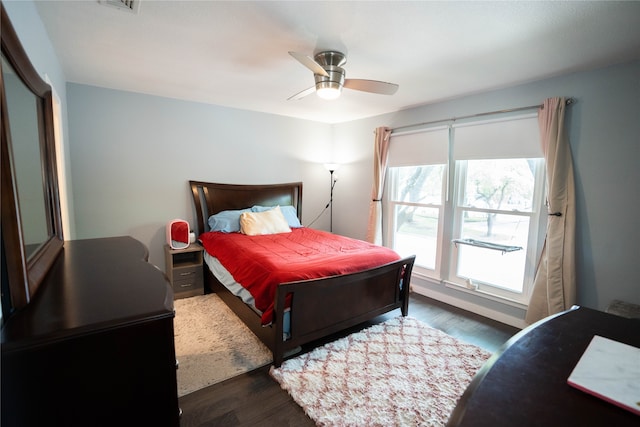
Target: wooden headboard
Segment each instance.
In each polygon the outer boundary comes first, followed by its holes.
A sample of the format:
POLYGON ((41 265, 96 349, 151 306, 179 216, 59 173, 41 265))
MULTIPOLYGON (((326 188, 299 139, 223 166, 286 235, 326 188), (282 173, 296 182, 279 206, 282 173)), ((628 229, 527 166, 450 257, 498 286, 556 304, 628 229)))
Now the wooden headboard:
POLYGON ((291 205, 296 208, 298 217, 302 223, 302 182, 262 185, 226 184, 195 181, 189 181, 190 186, 193 197, 197 221, 196 236, 209 230, 208 221, 209 216, 225 210, 234 210, 248 208, 255 205, 270 206, 279 206, 291 205))

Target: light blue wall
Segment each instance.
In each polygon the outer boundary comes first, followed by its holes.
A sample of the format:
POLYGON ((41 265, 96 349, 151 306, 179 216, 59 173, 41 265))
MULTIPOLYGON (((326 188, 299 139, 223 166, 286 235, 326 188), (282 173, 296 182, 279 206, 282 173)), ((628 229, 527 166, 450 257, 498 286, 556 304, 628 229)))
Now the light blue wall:
MULTIPOLYGON (((250 184, 304 181, 303 224, 307 224, 321 212, 328 198, 328 172, 320 165, 331 156, 331 125, 265 114, 70 83, 67 88, 72 172, 74 181, 75 229, 78 238, 131 235, 149 246, 150 261, 163 268, 164 227, 167 221, 176 218, 186 219, 195 226, 195 217, 188 180, 250 184)), ((326 213, 313 227, 327 228, 328 218, 326 213)))
MULTIPOLYGON (((567 121, 575 169, 577 213, 577 266, 578 304, 604 310, 612 299, 620 299, 640 304, 640 283, 637 279, 640 232, 638 217, 640 209, 640 97, 640 62, 636 62, 549 79, 511 88, 473 95, 386 115, 338 125, 334 129, 336 146, 348 145, 351 158, 360 159, 348 167, 354 171, 344 184, 348 189, 337 188, 335 208, 341 212, 334 218, 334 230, 364 238, 367 227, 357 219, 366 216, 372 179, 370 173, 372 161, 373 129, 378 126, 394 127, 486 112, 541 104, 545 98, 555 96, 575 97, 577 103, 568 108, 567 121), (351 206, 349 214, 342 210, 347 205, 351 206)), ((522 317, 523 311, 482 301, 476 297, 436 285, 425 285, 432 295, 486 313, 486 309, 502 311, 515 318, 522 317), (478 303, 482 307, 471 307, 478 303)))

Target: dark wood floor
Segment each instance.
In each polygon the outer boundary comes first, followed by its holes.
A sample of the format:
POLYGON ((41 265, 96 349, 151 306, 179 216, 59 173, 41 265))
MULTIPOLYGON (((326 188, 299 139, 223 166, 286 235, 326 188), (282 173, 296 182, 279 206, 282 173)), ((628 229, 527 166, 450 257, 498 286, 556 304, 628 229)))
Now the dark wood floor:
MULTIPOLYGON (((314 423, 269 374, 269 365, 179 398, 179 402, 183 413, 180 427, 232 426, 314 426, 314 423)), ((518 329, 462 310, 420 295, 412 294, 409 306, 409 315, 464 341, 474 344, 493 352, 518 331, 518 329)), ((400 315, 399 310, 378 317, 372 324, 400 315)), ((357 329, 370 325, 366 324, 357 329)))

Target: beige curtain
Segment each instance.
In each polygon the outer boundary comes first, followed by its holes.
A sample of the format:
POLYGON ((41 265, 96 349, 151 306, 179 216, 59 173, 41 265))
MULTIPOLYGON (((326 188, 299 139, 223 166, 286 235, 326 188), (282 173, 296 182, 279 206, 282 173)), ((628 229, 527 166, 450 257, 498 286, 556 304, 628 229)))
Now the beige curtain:
POLYGON ((391 134, 391 129, 384 127, 379 127, 375 130, 374 153, 373 176, 373 182, 369 212, 369 216, 367 232, 367 241, 378 245, 382 245, 382 200, 383 189, 388 160, 389 143, 391 134))
POLYGON ((564 98, 550 98, 545 101, 539 113, 539 122, 542 146, 545 158, 548 189, 548 223, 544 246, 535 276, 533 290, 525 320, 530 324, 550 315, 569 309, 576 302, 575 265, 575 189, 573 168, 569 142, 565 130, 564 121, 566 102, 564 98))

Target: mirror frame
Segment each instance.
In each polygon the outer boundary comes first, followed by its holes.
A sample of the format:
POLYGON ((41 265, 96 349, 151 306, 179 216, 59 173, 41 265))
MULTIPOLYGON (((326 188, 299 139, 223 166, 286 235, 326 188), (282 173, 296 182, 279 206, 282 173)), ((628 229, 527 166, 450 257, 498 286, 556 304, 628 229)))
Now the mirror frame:
POLYGON ((2 279, 8 281, 8 286, 2 288, 9 291, 8 299, 4 294, 2 300, 3 312, 11 312, 27 305, 53 264, 63 247, 62 225, 58 189, 55 149, 52 92, 51 88, 40 76, 30 61, 11 23, 3 4, 0 1, 1 23, 1 49, 2 53, 17 75, 36 98, 38 122, 33 125, 39 127, 42 173, 48 234, 48 238, 28 259, 25 250, 15 176, 12 165, 11 134, 8 125, 8 116, 3 77, 0 72, 1 126, 1 165, 2 255, 6 262, 6 273, 2 279), (8 301, 11 307, 5 307, 8 301))
POLYGON ((179 250, 188 248, 190 245, 190 226, 188 222, 184 220, 180 219, 175 219, 168 222, 166 226, 166 237, 167 243, 171 249, 179 250), (181 226, 180 228, 185 230, 186 235, 185 238, 185 243, 180 240, 174 240, 174 226, 181 226), (184 244, 179 246, 174 244, 174 242, 180 243, 184 244))

